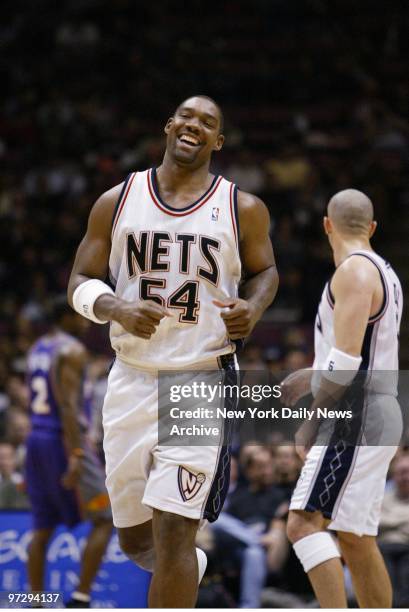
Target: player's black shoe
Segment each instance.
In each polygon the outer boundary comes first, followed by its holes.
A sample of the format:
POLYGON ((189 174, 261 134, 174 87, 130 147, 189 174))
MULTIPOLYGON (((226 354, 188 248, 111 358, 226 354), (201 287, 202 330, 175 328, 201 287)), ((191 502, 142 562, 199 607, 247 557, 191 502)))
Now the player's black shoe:
POLYGON ((66 608, 90 608, 90 602, 86 602, 75 599, 76 598, 71 598, 65 605, 66 608))

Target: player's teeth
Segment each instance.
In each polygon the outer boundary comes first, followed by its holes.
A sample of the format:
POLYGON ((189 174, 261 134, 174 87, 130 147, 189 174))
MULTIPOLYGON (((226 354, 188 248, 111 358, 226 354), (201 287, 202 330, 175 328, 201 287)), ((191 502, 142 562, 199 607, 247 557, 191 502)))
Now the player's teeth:
POLYGON ((197 145, 198 143, 197 141, 191 138, 184 136, 180 139, 194 145, 197 145))

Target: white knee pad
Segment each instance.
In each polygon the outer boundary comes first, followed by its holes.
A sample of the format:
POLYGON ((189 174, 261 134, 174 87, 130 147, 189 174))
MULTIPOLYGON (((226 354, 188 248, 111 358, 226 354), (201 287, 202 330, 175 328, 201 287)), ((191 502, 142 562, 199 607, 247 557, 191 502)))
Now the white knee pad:
POLYGON ((154 564, 155 556, 154 550, 153 548, 149 550, 133 554, 127 555, 130 560, 143 569, 148 571, 153 572, 154 568, 154 564))
POLYGON ((320 564, 333 558, 340 558, 340 553, 334 540, 330 534, 326 532, 317 532, 301 539, 293 544, 293 548, 305 571, 307 573, 312 569, 320 564))

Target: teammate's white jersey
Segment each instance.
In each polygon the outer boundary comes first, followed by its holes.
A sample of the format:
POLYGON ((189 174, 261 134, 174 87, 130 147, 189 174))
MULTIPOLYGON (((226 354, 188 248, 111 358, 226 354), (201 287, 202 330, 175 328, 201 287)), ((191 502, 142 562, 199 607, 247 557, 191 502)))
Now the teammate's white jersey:
MULTIPOLYGON (((362 397, 359 391, 348 399, 349 403, 353 398, 354 417, 352 421, 341 419, 330 424, 326 444, 313 444, 308 453, 300 476, 291 499, 290 510, 319 511, 323 516, 331 521, 328 526, 330 530, 350 532, 360 536, 377 536, 386 479, 390 461, 396 452, 402 432, 402 418, 397 396, 399 330, 402 311, 402 292, 399 280, 389 264, 372 251, 361 250, 353 252, 351 256, 368 258, 378 269, 383 286, 384 298, 380 311, 369 319, 363 343, 361 370, 365 370, 362 397)), ((315 355, 312 390, 315 395, 320 385, 321 375, 330 350, 335 346, 334 325, 334 301, 329 281, 325 286, 319 306, 315 324, 315 355)))
MULTIPOLYGON (((398 371, 399 365, 398 357, 399 341, 399 333, 402 311, 402 291, 400 282, 395 272, 385 260, 373 251, 359 250, 349 255, 364 257, 372 261, 379 271, 384 291, 384 297, 382 306, 378 313, 369 319, 365 335, 361 354, 362 358, 361 369, 375 372, 388 371, 398 371)), ((323 292, 316 317, 314 338, 315 346, 315 358, 313 366, 314 370, 322 370, 331 348, 335 346, 335 341, 333 319, 334 299, 332 295, 329 281, 326 285, 323 292)), ((367 388, 376 392, 396 394, 396 377, 378 375, 368 377, 367 388)))
POLYGON ((182 209, 174 209, 161 200, 157 186, 155 168, 146 171, 133 173, 127 178, 114 215, 109 270, 110 280, 118 297, 128 301, 143 299, 153 299, 167 308, 171 316, 162 319, 156 331, 149 340, 139 338, 127 332, 116 322, 112 322, 110 331, 111 343, 119 358, 129 364, 142 369, 170 369, 187 367, 235 351, 235 345, 228 338, 225 325, 220 316, 220 309, 211 302, 216 299, 237 298, 241 271, 238 241, 237 187, 222 177, 215 177, 210 188, 199 200, 182 209))

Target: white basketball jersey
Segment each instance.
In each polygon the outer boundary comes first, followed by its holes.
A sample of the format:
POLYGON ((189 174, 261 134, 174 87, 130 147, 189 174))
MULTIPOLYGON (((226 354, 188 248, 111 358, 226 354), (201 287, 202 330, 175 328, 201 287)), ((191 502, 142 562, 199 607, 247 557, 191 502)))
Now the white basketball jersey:
MULTIPOLYGON (((382 257, 371 251, 362 250, 353 252, 350 256, 359 256, 368 258, 378 268, 384 291, 384 299, 380 311, 369 319, 363 343, 361 355, 362 357, 361 370, 368 370, 373 372, 392 371, 398 372, 399 366, 398 354, 399 346, 399 332, 402 313, 402 291, 400 282, 396 274, 389 264, 382 257)), ((315 343, 315 358, 313 366, 314 370, 322 370, 331 348, 335 346, 333 319, 334 300, 331 291, 329 281, 323 291, 316 318, 314 339, 315 343)), ((396 394, 396 377, 379 375, 368 377, 367 388, 377 392, 396 394)))
POLYGON ((118 202, 113 222, 112 243, 109 265, 110 280, 118 297, 128 301, 152 299, 166 307, 171 316, 162 319, 155 333, 147 340, 132 335, 116 322, 112 322, 110 331, 111 343, 119 358, 133 366, 143 369, 174 369, 188 367, 234 351, 236 346, 228 338, 225 325, 220 316, 220 309, 212 301, 237 297, 241 271, 238 242, 237 187, 220 176, 215 178, 206 193, 194 203, 182 209, 174 209, 161 200, 157 185, 155 168, 146 171, 133 173, 127 179, 118 202))

